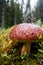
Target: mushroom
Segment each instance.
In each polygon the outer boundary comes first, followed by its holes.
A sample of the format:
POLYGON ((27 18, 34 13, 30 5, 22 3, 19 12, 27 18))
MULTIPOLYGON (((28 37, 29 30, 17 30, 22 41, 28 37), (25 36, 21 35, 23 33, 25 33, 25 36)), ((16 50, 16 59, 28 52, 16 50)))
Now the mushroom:
POLYGON ((29 53, 30 55, 30 51, 32 43, 32 42, 37 41, 35 42, 43 40, 43 31, 40 26, 34 24, 28 23, 22 23, 20 24, 19 24, 13 27, 14 28, 10 31, 9 36, 10 39, 17 43, 17 42, 21 42, 22 43, 23 42, 24 43, 22 48, 21 51, 21 55, 26 54, 24 53, 29 53))

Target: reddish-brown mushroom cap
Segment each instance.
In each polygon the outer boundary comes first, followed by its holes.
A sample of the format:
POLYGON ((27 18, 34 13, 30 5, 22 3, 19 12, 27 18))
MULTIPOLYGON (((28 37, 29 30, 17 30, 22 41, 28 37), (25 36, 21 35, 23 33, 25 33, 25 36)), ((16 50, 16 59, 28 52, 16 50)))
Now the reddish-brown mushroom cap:
MULTIPOLYGON (((43 31, 41 27, 40 26, 29 23, 22 23, 20 24, 19 24, 13 27, 14 28, 10 31, 9 36, 10 39, 16 42, 17 41, 18 42, 18 41, 21 42, 22 40, 22 42, 26 41, 24 45, 23 43, 23 46, 21 50, 21 56, 26 53, 29 53, 30 55, 30 49, 32 48, 30 48, 33 41, 37 40, 37 38, 39 42, 39 38, 41 40, 43 40, 43 31)), ((16 43, 16 44, 17 44, 17 43, 16 43)))
POLYGON ((41 36, 41 39, 43 39, 43 31, 40 26, 29 23, 23 23, 19 24, 13 27, 13 28, 9 34, 9 38, 13 40, 36 40, 37 38, 37 36, 41 36))

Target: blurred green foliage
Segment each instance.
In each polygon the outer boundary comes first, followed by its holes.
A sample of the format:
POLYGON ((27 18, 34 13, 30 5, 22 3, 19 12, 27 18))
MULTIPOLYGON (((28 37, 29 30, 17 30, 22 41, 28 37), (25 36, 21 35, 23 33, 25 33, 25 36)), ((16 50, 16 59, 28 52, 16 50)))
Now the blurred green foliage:
MULTIPOLYGON (((4 24, 5 28, 7 28, 13 26, 13 25, 21 23, 21 19, 23 15, 23 12, 21 11, 20 4, 19 3, 15 3, 14 0, 11 0, 10 2, 10 6, 8 0, 7 1, 5 0, 5 8, 3 9, 5 9, 4 13, 5 13, 3 16, 5 16, 5 26, 4 24)), ((0 25, 2 28, 1 22, 2 24, 2 6, 3 1, 0 0, 0 25)))
POLYGON ((42 27, 43 27, 43 23, 40 18, 37 22, 37 24, 42 27))

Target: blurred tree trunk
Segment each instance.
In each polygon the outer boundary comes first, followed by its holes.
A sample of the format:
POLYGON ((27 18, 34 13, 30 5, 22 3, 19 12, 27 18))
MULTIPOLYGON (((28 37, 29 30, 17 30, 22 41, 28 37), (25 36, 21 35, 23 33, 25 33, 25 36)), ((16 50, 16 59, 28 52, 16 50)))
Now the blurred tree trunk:
POLYGON ((0 0, 0 25, 1 27, 2 17, 2 0, 0 0))
POLYGON ((11 25, 11 26, 15 24, 16 24, 16 11, 15 7, 16 9, 15 5, 16 6, 14 2, 14 0, 11 0, 10 5, 11 3, 11 23, 10 21, 11 25))
POLYGON ((10 21, 11 23, 11 15, 10 11, 11 11, 9 3, 10 3, 10 0, 8 0, 6 1, 5 12, 5 27, 7 28, 11 26, 10 21))
POLYGON ((21 6, 21 10, 23 13, 23 10, 24 0, 22 0, 21 6))
POLYGON ((14 7, 15 7, 15 12, 14 23, 16 26, 16 3, 14 7))
POLYGON ((25 13, 24 22, 31 23, 31 11, 30 4, 30 0, 27 0, 26 10, 25 13))
POLYGON ((7 0, 6 3, 7 7, 9 7, 9 2, 11 1, 7 0))
POLYGON ((9 0, 7 0, 7 5, 9 5, 9 0))
POLYGON ((34 10, 33 16, 35 17, 36 21, 39 19, 40 19, 40 4, 39 0, 37 2, 37 6, 35 8, 35 12, 34 10))
POLYGON ((40 18, 43 24, 43 0, 39 0, 40 6, 40 18))
POLYGON ((1 24, 2 28, 5 28, 5 0, 2 0, 2 23, 1 24))

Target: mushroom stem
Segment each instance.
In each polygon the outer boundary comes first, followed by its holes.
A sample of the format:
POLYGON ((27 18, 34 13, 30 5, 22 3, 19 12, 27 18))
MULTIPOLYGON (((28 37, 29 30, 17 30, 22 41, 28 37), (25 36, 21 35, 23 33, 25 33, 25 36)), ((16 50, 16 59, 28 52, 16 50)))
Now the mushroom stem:
POLYGON ((26 54, 26 53, 30 54, 30 51, 31 43, 27 43, 25 44, 24 44, 21 51, 21 55, 26 54))

